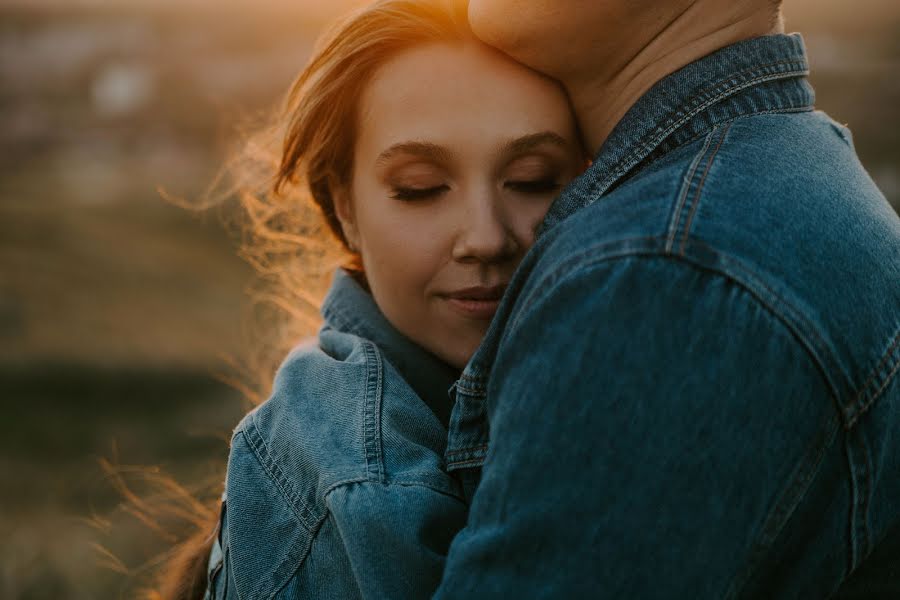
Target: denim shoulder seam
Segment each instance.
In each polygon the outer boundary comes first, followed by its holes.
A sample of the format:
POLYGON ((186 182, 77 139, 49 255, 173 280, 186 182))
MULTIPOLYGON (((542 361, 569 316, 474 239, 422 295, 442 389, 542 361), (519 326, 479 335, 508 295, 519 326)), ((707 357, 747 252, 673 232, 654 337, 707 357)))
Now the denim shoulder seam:
POLYGON ((888 342, 888 347, 881 356, 879 361, 869 374, 864 383, 856 394, 850 405, 849 426, 853 426, 864 413, 868 411, 881 395, 894 377, 900 370, 900 329, 899 327, 892 340, 888 342))
MULTIPOLYGON (((697 242, 688 242, 685 254, 664 252, 668 237, 629 239, 621 251, 606 247, 588 249, 545 278, 518 312, 516 320, 507 330, 516 329, 518 321, 529 308, 553 292, 553 288, 579 273, 582 268, 595 268, 603 264, 632 258, 674 261, 725 280, 746 292, 749 302, 755 303, 787 332, 818 372, 830 394, 833 408, 831 412, 826 412, 816 436, 811 440, 801 461, 787 479, 766 516, 761 532, 752 544, 747 567, 735 575, 726 592, 725 598, 738 597, 740 589, 750 578, 757 563, 764 555, 766 549, 783 530, 815 476, 827 450, 831 448, 843 426, 843 415, 838 398, 838 393, 812 343, 793 319, 779 310, 779 305, 791 306, 761 281, 758 285, 743 279, 753 275, 745 270, 738 274, 723 268, 721 254, 715 263, 708 258, 694 253, 697 242), (763 289, 774 296, 771 300, 765 297, 763 289), (599 255, 591 255, 599 250, 599 255)), ((703 251, 712 257, 711 248, 705 247, 703 251)))
POLYGON ((847 422, 848 418, 845 407, 840 401, 842 397, 837 385, 830 374, 832 370, 837 371, 838 360, 830 353, 824 339, 815 326, 804 316, 803 312, 776 291, 752 270, 738 259, 722 253, 700 241, 691 239, 687 251, 694 250, 694 256, 690 257, 683 255, 683 257, 698 261, 702 266, 703 260, 697 254, 709 253, 716 256, 717 260, 722 263, 722 268, 712 268, 752 292, 766 306, 792 329, 816 361, 831 392, 834 401, 843 418, 845 428, 849 427, 847 422), (775 303, 784 308, 784 315, 775 308, 775 303), (766 301, 765 296, 770 296, 773 301, 766 301))
POLYGON ((310 507, 294 487, 273 456, 258 429, 255 417, 239 432, 243 436, 258 462, 266 474, 286 500, 292 511, 307 531, 311 534, 321 523, 322 517, 314 508, 310 507))
POLYGON ((739 116, 717 125, 708 135, 702 148, 693 161, 684 179, 668 228, 668 237, 665 248, 666 254, 676 251, 679 256, 686 257, 689 245, 699 250, 700 254, 712 256, 712 260, 701 260, 707 267, 722 266, 721 271, 736 281, 741 281, 743 286, 758 288, 757 295, 760 299, 766 296, 776 300, 789 315, 781 314, 785 322, 794 322, 796 326, 795 335, 804 342, 809 352, 816 356, 823 374, 832 390, 835 402, 842 414, 846 429, 853 426, 856 412, 854 405, 839 392, 839 387, 832 378, 832 373, 839 373, 838 360, 833 356, 819 331, 802 312, 775 291, 760 277, 739 260, 731 257, 691 237, 691 229, 701 201, 704 188, 717 156, 724 145, 734 122, 764 113, 770 114, 787 112, 782 108, 775 111, 765 111, 739 116), (741 271, 743 277, 737 277, 733 270, 741 271))
POLYGON ((587 248, 566 260, 534 286, 535 291, 523 300, 512 322, 505 329, 500 341, 501 345, 508 333, 518 327, 518 322, 531 306, 551 293, 557 285, 583 268, 590 268, 601 263, 619 261, 630 258, 655 258, 680 262, 728 280, 745 290, 763 308, 785 326, 814 362, 829 390, 832 400, 846 427, 847 417, 838 389, 829 372, 828 361, 834 362, 820 336, 796 308, 737 260, 694 240, 688 240, 683 253, 674 254, 665 250, 668 239, 656 235, 610 242, 587 248))

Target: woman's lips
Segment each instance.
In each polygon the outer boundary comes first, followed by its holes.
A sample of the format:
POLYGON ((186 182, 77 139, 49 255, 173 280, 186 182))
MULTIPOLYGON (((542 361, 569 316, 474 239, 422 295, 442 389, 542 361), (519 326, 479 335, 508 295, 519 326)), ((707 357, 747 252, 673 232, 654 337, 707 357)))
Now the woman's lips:
POLYGON ((455 310, 465 316, 478 319, 489 319, 493 317, 499 305, 499 300, 468 300, 453 298, 448 298, 449 305, 455 310))
POLYGON ((461 289, 448 294, 445 297, 452 309, 466 317, 480 319, 491 319, 496 311, 506 287, 506 283, 493 286, 480 286, 461 289))

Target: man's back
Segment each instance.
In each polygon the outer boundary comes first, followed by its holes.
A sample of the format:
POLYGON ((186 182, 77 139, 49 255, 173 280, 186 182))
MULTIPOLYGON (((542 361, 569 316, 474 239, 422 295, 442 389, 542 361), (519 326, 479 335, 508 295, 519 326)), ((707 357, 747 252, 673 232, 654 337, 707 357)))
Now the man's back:
POLYGON ((643 97, 611 136, 588 173, 567 190, 548 216, 546 231, 523 264, 488 339, 458 383, 447 464, 476 485, 469 525, 453 544, 440 597, 505 597, 518 593, 533 597, 827 597, 871 554, 900 516, 900 435, 900 377, 900 222, 859 164, 848 131, 813 110, 799 37, 773 36, 731 46, 667 78, 643 97), (490 421, 490 444, 483 422, 490 421))

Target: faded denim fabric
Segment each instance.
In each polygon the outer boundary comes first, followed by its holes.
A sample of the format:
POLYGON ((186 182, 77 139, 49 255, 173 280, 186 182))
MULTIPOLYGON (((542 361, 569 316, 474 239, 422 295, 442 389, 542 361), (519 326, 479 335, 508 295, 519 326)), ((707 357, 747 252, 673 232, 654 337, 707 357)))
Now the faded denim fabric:
POLYGON ((339 270, 323 307, 325 322, 316 342, 295 348, 279 368, 271 397, 244 418, 233 433, 219 534, 210 557, 208 598, 252 600, 267 598, 334 600, 429 598, 439 583, 449 542, 465 522, 466 510, 459 485, 443 468, 450 404, 447 391, 459 373, 400 334, 386 321, 371 296, 344 272, 339 270))
POLYGON ((452 542, 437 599, 521 598, 900 598, 900 221, 858 161, 849 131, 814 108, 802 38, 778 34, 738 43, 695 62, 659 82, 626 114, 585 174, 568 187, 551 208, 538 241, 518 269, 485 340, 456 385, 446 458, 472 502, 467 525, 452 542))

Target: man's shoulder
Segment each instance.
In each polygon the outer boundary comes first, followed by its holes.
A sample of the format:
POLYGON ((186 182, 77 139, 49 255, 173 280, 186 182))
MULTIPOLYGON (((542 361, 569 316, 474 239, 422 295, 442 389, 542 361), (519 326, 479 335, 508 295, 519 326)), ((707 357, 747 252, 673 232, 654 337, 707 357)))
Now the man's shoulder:
POLYGON ((767 114, 745 117, 717 126, 707 134, 650 161, 612 189, 546 232, 534 249, 531 268, 542 273, 559 272, 587 261, 610 260, 635 255, 659 254, 725 273, 737 280, 754 279, 783 296, 818 305, 846 298, 847 293, 878 304, 882 311, 896 312, 900 261, 900 220, 860 163, 854 151, 850 131, 817 111, 795 114, 767 114))
MULTIPOLYGON (((653 154, 603 194, 591 194, 590 178, 605 179, 607 174, 584 173, 585 183, 572 187, 589 196, 586 207, 577 210, 545 235, 559 244, 574 233, 601 240, 676 236, 701 237, 709 228, 728 224, 731 234, 738 233, 730 224, 737 218, 750 227, 757 224, 770 226, 768 230, 753 231, 755 237, 777 237, 780 232, 771 226, 773 218, 784 217, 783 226, 810 226, 808 217, 827 210, 826 220, 817 219, 816 228, 841 230, 845 220, 868 216, 894 230, 897 226, 896 216, 855 155, 851 131, 817 110, 797 113, 753 114, 716 125, 699 136, 653 154)), ((568 204, 564 196, 558 203, 568 204)))
MULTIPOLYGON (((900 332, 900 221, 857 159, 848 130, 817 111, 801 113, 752 115, 719 125, 707 134, 655 159, 612 190, 550 230, 540 242, 529 279, 542 279, 537 285, 546 291, 558 277, 601 262, 624 263, 634 257, 654 256, 691 266, 714 277, 724 277, 745 289, 803 340, 828 372, 845 374, 838 387, 852 397, 891 350, 900 332)), ((645 270, 643 277, 666 278, 666 269, 645 270)))

